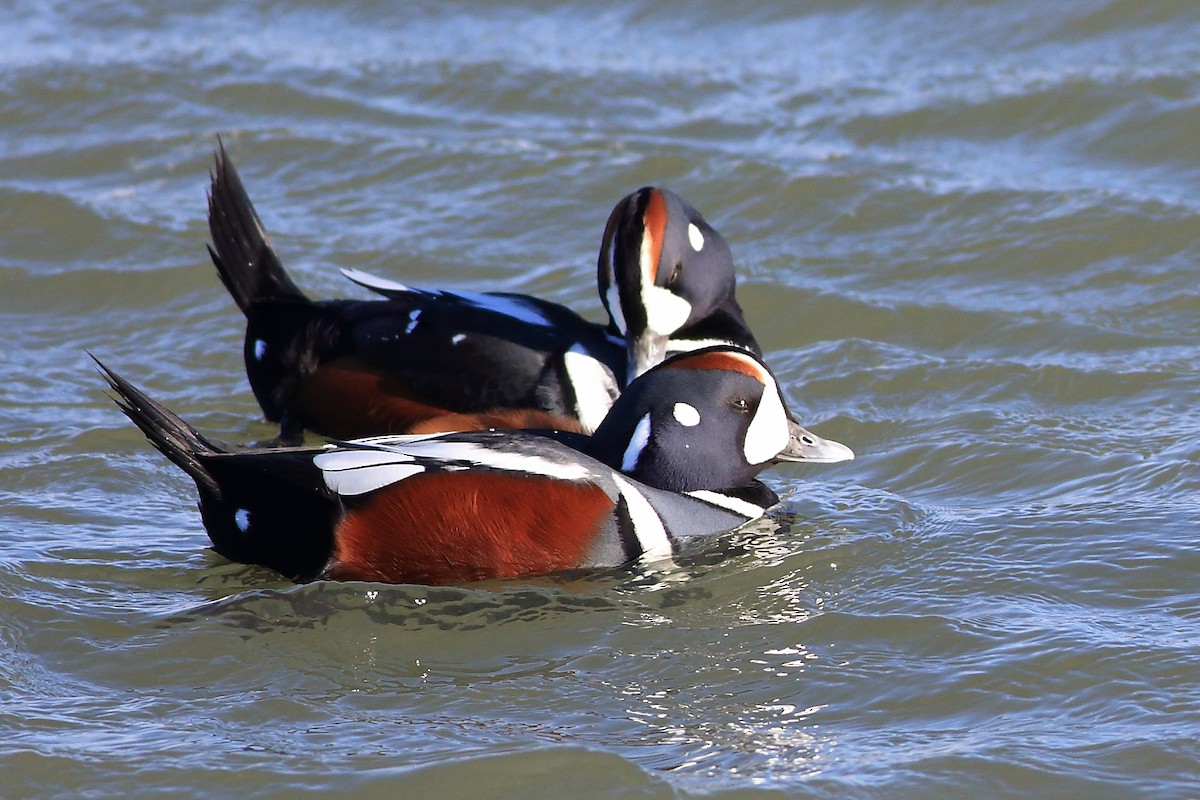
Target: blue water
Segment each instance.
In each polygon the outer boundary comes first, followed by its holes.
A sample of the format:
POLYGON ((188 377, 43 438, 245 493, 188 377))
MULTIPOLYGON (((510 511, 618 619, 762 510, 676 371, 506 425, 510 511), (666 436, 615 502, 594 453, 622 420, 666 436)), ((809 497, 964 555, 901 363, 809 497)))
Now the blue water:
POLYGON ((16 3, 0 10, 0 370, 0 757, 5 797, 292 797, 301 793, 393 797, 1196 797, 1200 783, 1200 412, 1200 245, 1200 6, 1185 2, 832 3, 546 3, 196 2, 168 7, 123 0, 100 5, 16 3), (266 571, 229 564, 207 549, 191 482, 153 451, 104 394, 85 347, 215 437, 241 442, 271 436, 241 372, 242 319, 207 262, 204 190, 220 134, 289 269, 312 296, 366 296, 337 271, 356 267, 416 285, 534 292, 600 318, 592 279, 603 224, 615 200, 643 184, 665 184, 689 199, 732 244, 745 312, 803 423, 856 449, 855 462, 768 472, 784 501, 766 520, 689 552, 676 569, 436 589, 358 584, 293 586, 266 571))

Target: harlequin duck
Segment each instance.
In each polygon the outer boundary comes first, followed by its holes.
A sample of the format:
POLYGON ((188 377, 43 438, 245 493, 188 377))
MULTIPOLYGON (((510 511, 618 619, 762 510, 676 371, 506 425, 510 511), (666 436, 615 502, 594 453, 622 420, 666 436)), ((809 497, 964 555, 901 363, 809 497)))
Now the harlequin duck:
POLYGON ((158 449, 193 478, 199 490, 201 516, 216 551, 232 560, 267 566, 294 580, 327 579, 439 584, 536 575, 567 570, 618 566, 646 556, 670 556, 677 542, 730 529, 759 516, 779 498, 755 477, 769 464, 782 460, 830 462, 854 458, 848 447, 807 434, 807 445, 791 435, 782 395, 763 361, 739 348, 715 347, 675 356, 633 381, 592 436, 560 432, 482 431, 423 436, 383 436, 313 448, 231 451, 213 445, 192 427, 100 363, 120 407, 158 449))
POLYGON ((387 300, 309 300, 288 276, 223 147, 217 151, 209 198, 210 253, 221 279, 247 318, 244 354, 250 384, 267 418, 281 423, 280 442, 298 443, 304 429, 344 438, 393 432, 473 427, 455 414, 492 414, 485 424, 509 428, 513 409, 525 410, 519 425, 595 429, 626 382, 670 354, 721 342, 762 354, 735 299, 733 258, 723 238, 686 202, 668 190, 646 187, 620 200, 608 219, 598 261, 598 283, 609 324, 591 323, 563 306, 519 294, 417 290, 356 271, 345 271, 349 277, 387 300))

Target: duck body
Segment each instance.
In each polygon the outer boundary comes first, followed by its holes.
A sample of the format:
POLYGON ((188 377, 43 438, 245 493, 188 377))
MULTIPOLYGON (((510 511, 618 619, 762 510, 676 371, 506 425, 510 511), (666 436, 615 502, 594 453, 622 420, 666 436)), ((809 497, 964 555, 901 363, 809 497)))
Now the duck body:
POLYGON ((811 436, 808 451, 797 450, 777 385, 759 359, 732 348, 712 348, 674 358, 632 383, 591 437, 569 432, 475 431, 423 436, 380 436, 315 448, 288 448, 235 451, 212 444, 190 425, 101 364, 123 410, 157 448, 192 477, 199 491, 201 516, 215 550, 230 559, 267 566, 294 580, 328 579, 439 584, 618 566, 646 557, 670 556, 682 541, 731 529, 759 516, 778 499, 756 476, 774 460, 840 460, 853 456, 846 447, 811 436))
POLYGON ((723 239, 684 201, 666 190, 647 187, 626 197, 613 209, 602 242, 596 277, 609 323, 593 323, 560 305, 519 294, 454 292, 416 289, 353 270, 346 276, 382 296, 379 300, 310 300, 288 276, 224 148, 217 155, 209 199, 210 253, 219 275, 247 318, 244 358, 251 386, 268 420, 281 423, 281 442, 297 442, 305 428, 341 438, 420 430, 439 419, 461 423, 465 415, 483 414, 509 428, 508 420, 550 428, 593 431, 627 382, 671 354, 721 342, 762 354, 735 300, 732 257, 723 239))

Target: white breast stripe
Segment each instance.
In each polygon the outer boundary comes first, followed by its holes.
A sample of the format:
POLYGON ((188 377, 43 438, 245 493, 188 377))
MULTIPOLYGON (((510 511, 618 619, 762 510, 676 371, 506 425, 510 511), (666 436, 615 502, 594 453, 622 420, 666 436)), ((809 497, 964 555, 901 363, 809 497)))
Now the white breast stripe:
POLYGON ((617 484, 622 497, 625 499, 636 538, 643 553, 642 558, 669 558, 672 554, 672 548, 661 519, 648 501, 632 484, 625 480, 618 473, 613 473, 612 477, 617 484))
POLYGON ((764 514, 765 509, 752 503, 737 498, 706 490, 696 490, 685 493, 691 496, 708 503, 716 505, 747 517, 747 521, 756 519, 764 514))
POLYGON ((607 414, 619 391, 614 378, 608 368, 586 353, 578 343, 564 354, 564 363, 576 400, 576 415, 588 431, 594 431, 607 414))
POLYGON ((638 459, 648 443, 651 429, 651 416, 648 412, 638 422, 623 456, 621 469, 625 472, 630 472, 637 468, 638 459))

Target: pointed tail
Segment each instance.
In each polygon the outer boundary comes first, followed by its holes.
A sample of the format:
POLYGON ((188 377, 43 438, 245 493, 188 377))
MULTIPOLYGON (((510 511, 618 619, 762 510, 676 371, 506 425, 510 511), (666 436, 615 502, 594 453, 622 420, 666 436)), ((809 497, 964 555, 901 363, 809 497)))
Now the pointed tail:
POLYGON ((216 155, 209 196, 209 225, 212 242, 208 250, 220 278, 248 320, 243 352, 249 383, 267 419, 284 423, 283 438, 299 438, 302 421, 285 419, 302 379, 339 346, 341 329, 337 313, 330 304, 313 302, 295 285, 284 268, 244 188, 237 172, 221 144, 216 155))
POLYGON ((195 480, 202 495, 209 494, 219 500, 222 493, 216 480, 203 463, 199 456, 223 452, 198 433, 191 425, 120 376, 89 352, 101 371, 102 375, 116 394, 115 401, 120 408, 158 450, 195 480))
POLYGON ((322 574, 333 548, 333 531, 339 511, 335 500, 325 488, 319 471, 312 463, 313 451, 298 450, 246 451, 230 452, 212 444, 184 420, 134 386, 93 356, 122 411, 138 426, 153 445, 194 480, 199 492, 199 509, 213 549, 230 560, 266 566, 293 580, 307 580, 322 574))
POLYGON ((249 316, 251 307, 256 303, 267 301, 289 301, 305 303, 309 300, 294 283, 286 272, 244 188, 236 169, 227 157, 223 144, 219 143, 211 179, 208 222, 212 241, 209 252, 220 278, 243 312, 249 316))

